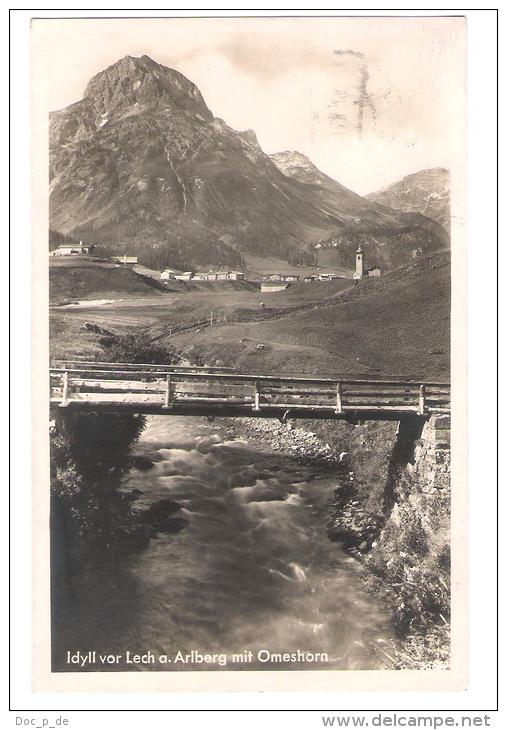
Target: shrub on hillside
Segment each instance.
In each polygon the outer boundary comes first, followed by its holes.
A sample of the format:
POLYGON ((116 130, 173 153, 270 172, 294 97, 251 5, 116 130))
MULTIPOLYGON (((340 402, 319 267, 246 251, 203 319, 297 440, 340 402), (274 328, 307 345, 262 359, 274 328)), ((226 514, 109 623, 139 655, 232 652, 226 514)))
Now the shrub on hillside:
POLYGON ((170 346, 165 346, 152 342, 148 334, 141 332, 108 338, 103 342, 106 361, 111 362, 141 363, 152 364, 173 364, 179 359, 176 350, 170 346))

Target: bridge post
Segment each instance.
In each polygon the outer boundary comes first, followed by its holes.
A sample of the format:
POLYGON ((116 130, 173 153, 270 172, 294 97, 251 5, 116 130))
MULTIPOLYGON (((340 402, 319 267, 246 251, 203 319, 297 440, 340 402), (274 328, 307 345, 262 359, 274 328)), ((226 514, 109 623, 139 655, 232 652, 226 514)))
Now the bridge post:
POLYGON ((69 374, 67 370, 63 373, 63 381, 62 396, 61 407, 64 407, 68 405, 68 388, 69 374))
POLYGON ((260 411, 260 383, 261 382, 257 381, 255 382, 254 403, 253 410, 257 412, 260 411))
POLYGON ((425 385, 421 383, 420 387, 419 400, 419 406, 418 415, 424 415, 425 413, 425 385))
POLYGON ((336 389, 336 406, 335 413, 337 414, 341 414, 342 412, 342 401, 341 382, 337 382, 336 389))
POLYGON ((164 408, 170 408, 171 406, 171 375, 167 373, 166 380, 166 385, 164 399, 164 408))

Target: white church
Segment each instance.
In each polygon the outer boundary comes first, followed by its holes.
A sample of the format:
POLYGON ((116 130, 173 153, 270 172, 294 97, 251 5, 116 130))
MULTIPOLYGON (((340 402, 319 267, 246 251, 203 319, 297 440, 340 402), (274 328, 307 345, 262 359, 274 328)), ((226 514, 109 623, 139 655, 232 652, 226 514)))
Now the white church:
POLYGON ((362 278, 379 277, 381 276, 381 268, 378 266, 373 266, 365 270, 364 267, 364 262, 363 251, 361 245, 359 245, 356 252, 355 272, 353 277, 356 282, 362 278))

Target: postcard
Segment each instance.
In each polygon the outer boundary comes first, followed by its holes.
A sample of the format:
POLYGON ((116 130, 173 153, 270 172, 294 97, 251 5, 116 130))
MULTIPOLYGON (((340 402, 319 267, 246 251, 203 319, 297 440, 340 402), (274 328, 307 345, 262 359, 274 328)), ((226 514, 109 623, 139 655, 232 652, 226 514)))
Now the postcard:
POLYGON ((34 691, 52 691, 383 690, 463 690, 467 681, 466 315, 463 307, 466 267, 465 19, 461 17, 364 17, 140 18, 41 18, 32 20, 33 235, 34 279, 34 691))

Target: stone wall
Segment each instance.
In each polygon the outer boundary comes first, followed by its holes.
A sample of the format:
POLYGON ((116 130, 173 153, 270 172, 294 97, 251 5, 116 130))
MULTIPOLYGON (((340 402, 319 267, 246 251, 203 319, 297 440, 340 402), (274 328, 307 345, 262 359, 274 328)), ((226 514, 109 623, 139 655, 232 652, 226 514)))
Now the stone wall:
POLYGON ((336 504, 329 530, 330 537, 343 543, 347 549, 358 557, 371 575, 393 590, 395 597, 395 622, 401 633, 425 629, 436 622, 443 624, 449 621, 450 604, 450 419, 446 416, 433 416, 424 422, 416 418, 400 421, 397 431, 394 424, 375 423, 339 428, 342 437, 347 439, 348 472, 336 490, 336 504))
MULTIPOLYGON (((369 569, 396 590, 396 621, 400 631, 423 630, 435 623, 448 624, 450 617, 450 510, 451 500, 450 467, 450 422, 447 416, 433 416, 425 423, 420 436, 413 444, 413 451, 406 459, 406 452, 401 459, 394 453, 386 489, 386 509, 384 523, 372 545, 365 562, 369 569)), ((403 424, 398 437, 403 439, 403 424)))

